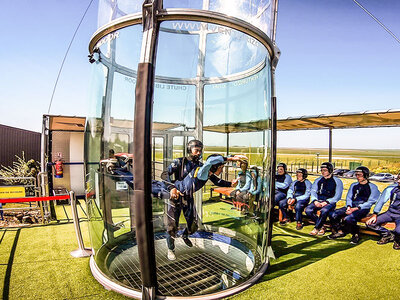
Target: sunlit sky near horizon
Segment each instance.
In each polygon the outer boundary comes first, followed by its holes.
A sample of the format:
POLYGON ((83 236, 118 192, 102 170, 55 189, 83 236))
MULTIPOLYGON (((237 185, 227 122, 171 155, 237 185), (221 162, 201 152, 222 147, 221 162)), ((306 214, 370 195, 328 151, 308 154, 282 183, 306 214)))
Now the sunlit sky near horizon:
MULTIPOLYGON (((282 53, 276 72, 276 83, 278 102, 278 118, 346 112, 400 108, 400 44, 351 0, 280 0, 276 42, 282 53)), ((73 33, 89 2, 73 0, 69 1, 37 1, 33 7, 30 0, 3 2, 0 14, 0 26, 4 29, 2 37, 3 43, 0 52, 2 59, 3 74, 0 81, 0 124, 41 132, 41 116, 47 112, 55 80, 64 55, 73 33)), ((50 114, 86 116, 87 98, 91 76, 91 66, 87 59, 89 39, 97 27, 97 1, 94 1, 73 43, 58 84, 50 114)), ((400 149, 399 127, 349 130, 334 130, 333 147, 340 148, 400 149)), ((320 148, 328 146, 328 130, 283 132, 278 133, 278 147, 320 148)), ((395 34, 400 37, 400 0, 358 0, 395 34)))

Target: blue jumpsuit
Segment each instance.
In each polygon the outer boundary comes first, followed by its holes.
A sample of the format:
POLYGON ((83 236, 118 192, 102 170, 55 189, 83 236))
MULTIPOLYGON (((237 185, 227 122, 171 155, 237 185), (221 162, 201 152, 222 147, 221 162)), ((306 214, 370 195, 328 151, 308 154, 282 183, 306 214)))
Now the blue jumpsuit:
POLYGON ((296 222, 302 222, 302 214, 305 208, 308 204, 310 199, 312 184, 307 178, 303 182, 296 180, 290 185, 287 195, 287 197, 279 202, 279 207, 282 212, 283 219, 288 219, 288 214, 287 210, 288 206, 287 200, 291 198, 296 200, 295 208, 296 216, 296 222))
POLYGON ((350 233, 354 235, 359 233, 359 228, 356 223, 368 215, 369 211, 373 204, 375 204, 379 197, 380 193, 376 185, 372 183, 362 184, 355 182, 350 187, 347 194, 346 201, 346 206, 336 210, 332 212, 329 216, 333 229, 337 231, 341 229, 340 222, 344 218, 345 231, 350 233), (347 206, 353 208, 358 207, 359 209, 348 215, 346 215, 347 206))
POLYGON ((392 235, 390 231, 382 226, 380 226, 384 223, 391 222, 395 222, 396 226, 394 232, 396 241, 400 243, 400 185, 396 184, 392 184, 385 189, 382 193, 374 209, 374 214, 378 214, 376 223, 368 226, 372 229, 378 232, 382 236, 387 236, 392 235), (389 208, 385 213, 379 214, 383 206, 389 199, 390 201, 389 208))
POLYGON ((274 206, 279 205, 280 200, 286 199, 288 190, 291 183, 292 183, 292 179, 290 175, 289 174, 277 175, 279 174, 275 175, 275 197, 274 206))
MULTIPOLYGON (((183 233, 184 238, 188 236, 189 232, 193 233, 196 229, 191 227, 193 226, 194 204, 193 194, 186 194, 183 196, 179 196, 178 199, 169 199, 166 210, 167 210, 167 214, 165 216, 165 224, 167 228, 167 244, 169 249, 174 250, 174 245, 171 237, 176 237, 176 235, 179 223, 179 218, 182 210, 187 223, 187 227, 183 233)), ((175 183, 182 180, 193 170, 203 165, 198 161, 191 160, 185 157, 176 159, 168 166, 167 173, 167 180, 171 184, 165 183, 167 191, 169 191, 175 188, 175 183)))
POLYGON ((181 181, 177 180, 175 183, 175 187, 182 193, 185 195, 192 195, 203 187, 209 179, 213 182, 213 184, 218 186, 225 187, 231 187, 231 182, 223 180, 213 174, 209 175, 209 172, 212 166, 218 164, 225 162, 225 158, 221 155, 216 155, 218 156, 213 156, 208 158, 204 164, 204 165, 193 170, 181 181))
POLYGON ((245 173, 241 170, 240 172, 239 170, 238 176, 239 180, 238 185, 235 190, 233 190, 230 194, 230 196, 234 198, 238 201, 245 203, 249 200, 248 190, 249 190, 251 186, 252 178, 251 174, 247 169, 245 173), (241 192, 237 196, 237 191, 241 192))
POLYGON ((209 177, 209 170, 213 165, 221 163, 225 161, 224 157, 220 155, 217 156, 209 157, 203 166, 193 169, 186 177, 181 180, 175 180, 174 185, 178 191, 183 194, 180 201, 175 202, 176 206, 174 210, 168 210, 167 216, 168 218, 168 226, 167 245, 170 250, 174 250, 174 244, 171 238, 175 236, 177 228, 179 224, 179 218, 181 206, 182 206, 187 225, 184 231, 183 235, 193 234, 197 229, 197 224, 194 220, 196 216, 196 211, 193 197, 195 192, 201 189, 206 183, 210 179, 215 185, 223 187, 230 187, 232 183, 219 178, 213 174, 209 177), (179 214, 175 213, 179 211, 179 214))
MULTIPOLYGON (((120 176, 116 178, 118 182, 119 181, 125 181, 128 185, 130 188, 134 189, 134 177, 132 173, 126 169, 124 168, 116 168, 118 169, 114 170, 115 174, 119 175, 120 176)), ((160 181, 152 180, 152 196, 157 198, 164 199, 168 198, 169 197, 169 193, 165 190, 164 184, 160 181)))
POLYGON ((336 204, 341 198, 343 190, 343 184, 341 180, 337 178, 332 176, 327 179, 322 176, 315 180, 312 186, 311 191, 311 203, 307 206, 305 210, 306 214, 311 220, 315 222, 315 228, 319 230, 324 224, 330 212, 334 210, 336 206, 336 204), (315 207, 315 201, 321 202, 327 202, 328 204, 322 208, 315 207), (320 216, 318 217, 316 213, 320 209, 320 216))

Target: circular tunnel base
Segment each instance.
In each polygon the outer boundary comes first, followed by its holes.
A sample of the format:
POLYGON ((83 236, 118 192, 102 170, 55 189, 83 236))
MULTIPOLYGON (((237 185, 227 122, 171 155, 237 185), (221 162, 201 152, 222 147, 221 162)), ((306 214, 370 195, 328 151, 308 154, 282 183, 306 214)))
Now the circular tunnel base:
MULTIPOLYGON (((202 231, 190 236, 193 247, 187 246, 181 237, 175 238, 175 250, 176 260, 172 261, 168 260, 167 253, 166 235, 164 233, 156 235, 155 248, 157 268, 158 294, 165 296, 179 297, 198 296, 220 292, 238 285, 244 282, 254 273, 255 265, 254 253, 242 243, 235 239, 219 234, 202 231)), ((108 268, 108 272, 112 278, 110 278, 114 283, 118 282, 125 288, 132 289, 137 292, 141 292, 141 283, 138 252, 138 248, 135 243, 128 241, 112 249, 107 256, 105 264, 108 268)))

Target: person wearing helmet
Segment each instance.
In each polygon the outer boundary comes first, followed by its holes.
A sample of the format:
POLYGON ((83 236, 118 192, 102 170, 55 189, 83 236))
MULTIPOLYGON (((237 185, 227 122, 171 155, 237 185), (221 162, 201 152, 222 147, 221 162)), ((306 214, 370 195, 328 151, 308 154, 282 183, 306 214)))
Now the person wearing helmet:
POLYGON ((254 206, 255 202, 258 208, 259 206, 259 202, 263 184, 262 183, 262 179, 259 173, 258 166, 254 166, 250 168, 251 179, 251 183, 250 188, 248 192, 250 196, 249 211, 251 213, 255 216, 256 214, 254 208, 254 206))
POLYGON ((381 235, 381 239, 376 243, 380 245, 388 243, 394 241, 393 246, 394 250, 400 250, 400 172, 396 179, 396 183, 388 186, 382 193, 374 208, 372 217, 366 222, 367 226, 372 229, 376 231, 381 235), (381 225, 388 222, 395 222, 396 227, 393 233, 381 225), (381 214, 379 214, 383 206, 389 200, 389 207, 387 211, 381 214))
MULTIPOLYGON (((193 220, 194 200, 192 195, 187 196, 184 198, 180 195, 174 185, 176 181, 181 181, 193 170, 202 166, 201 160, 203 149, 203 143, 198 140, 192 140, 187 143, 187 156, 175 159, 168 167, 165 173, 165 188, 170 192, 170 198, 167 204, 165 220, 167 231, 167 243, 168 249, 173 250, 179 222, 179 217, 182 210, 187 222, 189 228, 193 220)), ((188 237, 189 232, 187 227, 182 233, 182 237, 185 243, 192 248, 192 244, 188 237)))
MULTIPOLYGON (((187 224, 184 232, 188 234, 193 234, 197 229, 197 223, 195 220, 196 215, 193 198, 195 192, 201 189, 209 179, 214 183, 212 184, 222 187, 231 187, 237 185, 237 179, 231 182, 220 179, 218 176, 222 173, 224 165, 227 161, 237 161, 248 158, 241 155, 230 157, 224 157, 218 154, 212 154, 207 159, 203 165, 192 170, 186 177, 181 180, 176 180, 174 183, 174 187, 171 191, 171 194, 179 194, 181 202, 174 202, 177 208, 174 215, 167 214, 168 219, 171 219, 168 224, 168 233, 175 234, 178 226, 179 225, 180 207, 181 203, 183 207, 188 207, 184 210, 184 214, 187 224)), ((176 258, 174 251, 175 247, 173 237, 167 241, 168 251, 167 258, 170 260, 175 260, 176 258)), ((186 240, 185 243, 189 246, 193 246, 188 236, 186 236, 186 240)))
POLYGON ((246 160, 239 161, 241 171, 238 172, 238 176, 237 178, 238 184, 234 190, 230 193, 230 196, 234 199, 239 202, 245 203, 249 201, 250 197, 249 190, 251 185, 252 177, 250 172, 248 169, 248 162, 247 160, 246 160))
POLYGON ((337 203, 341 198, 343 191, 343 184, 341 180, 332 175, 333 169, 333 165, 329 162, 325 162, 321 164, 321 176, 314 181, 311 190, 311 203, 305 208, 306 215, 315 223, 315 227, 309 234, 313 236, 320 235, 324 235, 326 230, 324 224, 328 216, 335 208, 337 203), (320 216, 316 215, 317 211, 320 211, 320 216))
POLYGON ((334 239, 346 236, 347 233, 352 233, 351 244, 358 244, 360 240, 358 222, 362 219, 367 216, 373 204, 375 204, 380 196, 380 192, 375 184, 369 182, 368 180, 370 172, 368 168, 360 165, 355 171, 355 175, 357 179, 357 182, 352 183, 348 191, 346 199, 346 206, 335 210, 329 216, 331 223, 333 233, 327 237, 330 239, 334 239), (340 225, 343 219, 344 224, 340 225))
MULTIPOLYGON (((187 157, 181 157, 176 159, 168 166, 167 171, 167 176, 166 181, 172 183, 167 186, 168 190, 173 190, 173 183, 177 180, 181 180, 194 169, 202 165, 201 161, 203 149, 203 143, 198 140, 190 140, 187 145, 187 157)), ((174 195, 175 199, 179 195, 174 195)))
POLYGON ((312 183, 307 179, 308 171, 303 168, 299 168, 296 172, 297 179, 290 186, 288 192, 287 197, 279 202, 279 208, 282 213, 282 220, 279 225, 285 225, 289 222, 288 211, 288 205, 295 206, 296 222, 296 229, 300 231, 303 227, 302 218, 302 214, 305 208, 308 204, 310 199, 312 183))
POLYGON ((287 172, 287 167, 285 163, 279 163, 277 166, 277 173, 275 177, 275 193, 274 206, 279 205, 279 201, 286 199, 288 190, 291 183, 292 183, 292 179, 290 175, 287 172))
MULTIPOLYGON (((101 164, 105 166, 106 172, 113 176, 109 177, 116 181, 122 181, 126 182, 131 189, 134 190, 134 185, 133 164, 133 155, 129 153, 115 153, 111 149, 108 154, 112 154, 112 157, 102 160, 101 164)), ((164 184, 160 181, 152 180, 152 188, 151 192, 153 197, 161 199, 165 199, 169 198, 169 193, 165 189, 164 184)))

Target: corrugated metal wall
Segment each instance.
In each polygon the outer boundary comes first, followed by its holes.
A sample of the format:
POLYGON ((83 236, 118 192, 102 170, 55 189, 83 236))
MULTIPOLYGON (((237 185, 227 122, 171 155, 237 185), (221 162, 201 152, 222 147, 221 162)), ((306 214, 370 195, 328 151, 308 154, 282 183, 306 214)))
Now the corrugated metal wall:
POLYGON ((40 155, 41 147, 40 143, 41 135, 40 133, 3 125, 0 124, 0 165, 8 166, 12 166, 12 162, 16 161, 15 155, 22 156, 22 151, 24 151, 26 160, 33 159, 40 162, 40 155))

